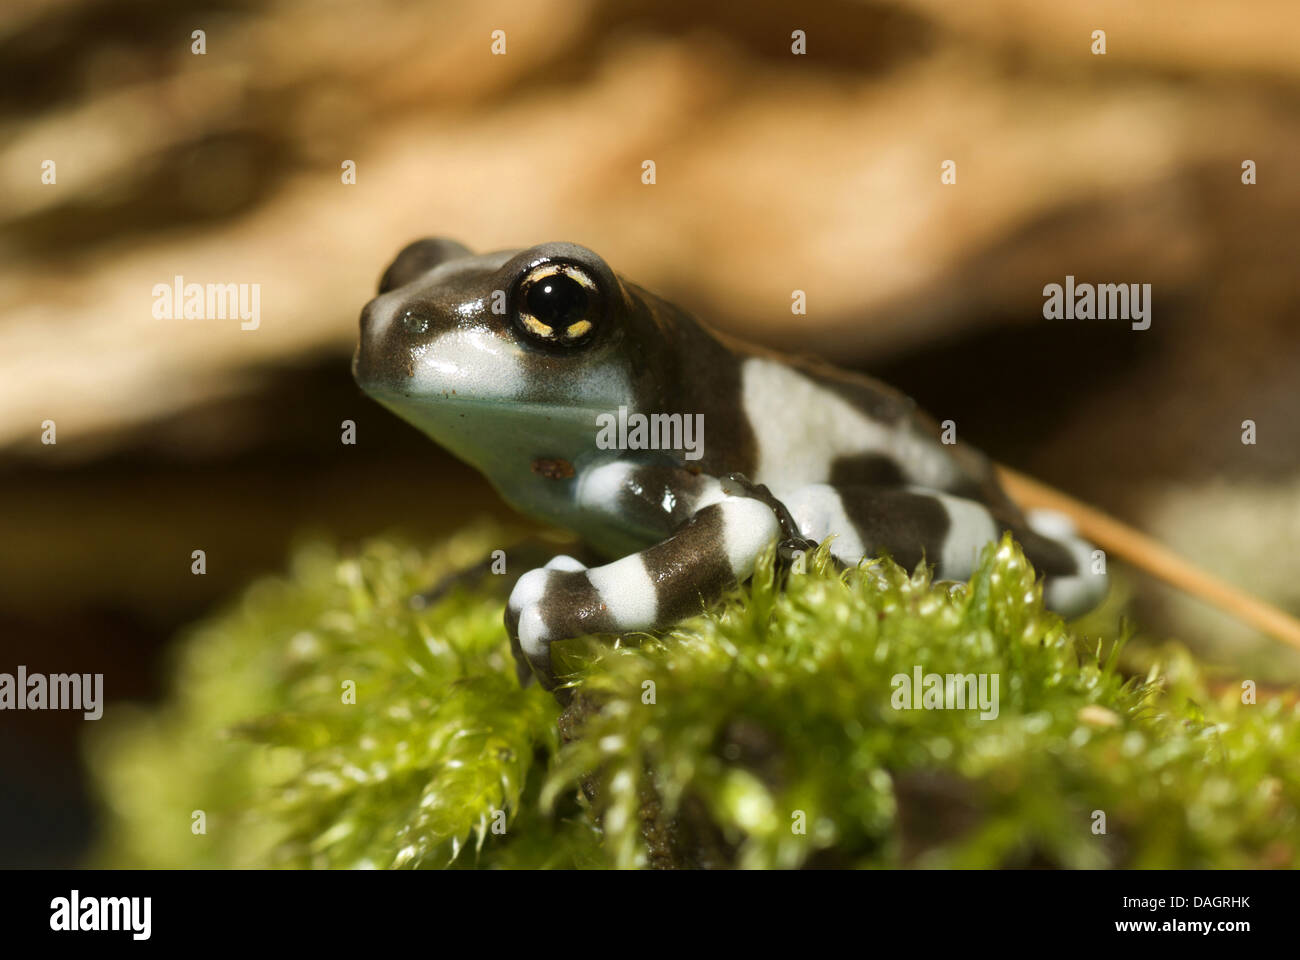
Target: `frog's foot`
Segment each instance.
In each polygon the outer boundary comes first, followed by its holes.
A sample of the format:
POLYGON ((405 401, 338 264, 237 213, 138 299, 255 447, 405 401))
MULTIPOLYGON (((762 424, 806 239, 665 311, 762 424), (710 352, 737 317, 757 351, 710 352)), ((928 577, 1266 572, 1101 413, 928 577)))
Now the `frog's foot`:
MULTIPOLYGON (((550 645, 555 641, 593 634, 615 634, 666 628, 701 610, 751 574, 758 556, 780 536, 780 526, 771 508, 755 498, 729 496, 700 510, 670 538, 643 551, 602 566, 588 568, 569 557, 560 557, 520 578, 509 599, 505 619, 523 682, 529 669, 545 689, 555 691, 560 683, 552 665, 550 645)), ((566 700, 565 691, 557 691, 557 698, 566 700)))
POLYGON ((732 473, 723 477, 721 481, 722 488, 728 495, 747 497, 763 503, 772 511, 780 526, 781 538, 777 543, 776 558, 779 569, 788 570, 794 564, 799 556, 810 554, 818 548, 818 542, 805 537, 794 517, 784 503, 772 494, 766 485, 752 483, 744 474, 732 473))
POLYGON ((522 686, 527 686, 536 674, 545 690, 554 690, 558 683, 551 666, 548 644, 559 637, 548 637, 543 611, 545 602, 557 603, 560 590, 558 574, 583 574, 589 568, 571 556, 560 555, 553 558, 542 567, 525 573, 515 584, 507 604, 505 616, 507 631, 516 663, 517 676, 522 686))

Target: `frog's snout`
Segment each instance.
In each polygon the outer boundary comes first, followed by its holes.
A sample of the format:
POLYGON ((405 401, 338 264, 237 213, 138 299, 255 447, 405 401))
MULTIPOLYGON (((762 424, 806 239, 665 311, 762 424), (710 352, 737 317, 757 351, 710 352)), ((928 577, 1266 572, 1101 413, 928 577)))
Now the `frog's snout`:
POLYGON ((354 380, 365 389, 375 382, 374 358, 378 347, 375 341, 376 333, 373 300, 361 310, 359 322, 359 339, 353 355, 351 368, 354 380))
POLYGON ((374 301, 372 300, 365 305, 361 311, 359 324, 361 339, 364 342, 373 325, 373 305, 374 301))

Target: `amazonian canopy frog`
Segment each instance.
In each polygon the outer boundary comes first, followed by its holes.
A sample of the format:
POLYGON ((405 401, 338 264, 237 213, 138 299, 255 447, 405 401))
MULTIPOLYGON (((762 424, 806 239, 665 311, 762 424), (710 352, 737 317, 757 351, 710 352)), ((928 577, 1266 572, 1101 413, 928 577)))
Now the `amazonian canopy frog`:
POLYGON ((505 500, 526 515, 575 531, 610 562, 590 567, 563 555, 517 579, 504 618, 525 683, 534 674, 548 690, 557 686, 549 644, 574 636, 664 628, 696 612, 752 573, 756 558, 773 544, 807 546, 833 536, 830 551, 845 565, 887 551, 908 569, 925 558, 943 579, 967 579, 981 547, 1009 529, 1045 579, 1046 604, 1069 616, 1094 606, 1106 591, 1106 576, 1089 570, 1090 546, 1066 531, 1038 531, 1000 488, 990 460, 966 444, 944 445, 938 425, 901 394, 867 377, 750 348, 710 330, 680 309, 616 275, 597 253, 570 243, 547 243, 524 250, 475 255, 455 241, 430 238, 402 249, 363 311, 353 375, 367 393, 485 475, 505 500))

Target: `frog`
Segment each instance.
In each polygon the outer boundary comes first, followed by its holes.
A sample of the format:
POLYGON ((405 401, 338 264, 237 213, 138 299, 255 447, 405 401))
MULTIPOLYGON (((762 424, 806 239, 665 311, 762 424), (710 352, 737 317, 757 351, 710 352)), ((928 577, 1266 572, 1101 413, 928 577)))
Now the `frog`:
POLYGON ((707 609, 749 578, 766 550, 793 564, 824 542, 834 562, 848 568, 885 554, 909 570, 926 563, 937 580, 968 580, 984 547, 1009 532, 1042 578, 1044 604, 1064 617, 1077 617, 1101 603, 1108 579, 1066 517, 1022 511, 1003 488, 991 458, 945 429, 908 396, 866 374, 744 343, 617 273, 592 249, 567 241, 481 254, 448 237, 425 237, 405 246, 382 274, 376 295, 362 308, 352 374, 364 393, 478 471, 509 506, 536 522, 571 530, 591 551, 583 561, 565 552, 518 576, 509 592, 503 619, 521 682, 555 692, 571 688, 551 658, 553 643, 583 636, 666 630, 707 609), (679 423, 699 426, 688 444, 679 423))

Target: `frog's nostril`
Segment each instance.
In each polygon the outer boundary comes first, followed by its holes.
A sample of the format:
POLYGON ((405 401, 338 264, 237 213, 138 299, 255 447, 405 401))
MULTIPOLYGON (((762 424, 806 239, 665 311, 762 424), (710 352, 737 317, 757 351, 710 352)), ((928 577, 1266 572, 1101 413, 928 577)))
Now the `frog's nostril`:
POLYGON ((402 314, 400 320, 402 327, 406 332, 418 336, 425 334, 429 331, 431 324, 430 318, 423 310, 409 309, 402 314))
POLYGON ((363 336, 368 332, 372 322, 372 304, 368 303, 361 312, 360 317, 360 330, 363 336))

